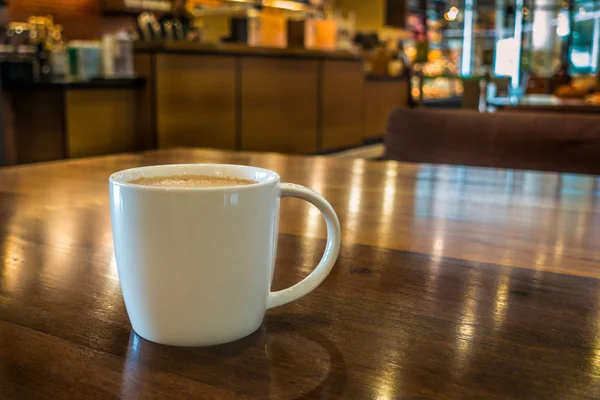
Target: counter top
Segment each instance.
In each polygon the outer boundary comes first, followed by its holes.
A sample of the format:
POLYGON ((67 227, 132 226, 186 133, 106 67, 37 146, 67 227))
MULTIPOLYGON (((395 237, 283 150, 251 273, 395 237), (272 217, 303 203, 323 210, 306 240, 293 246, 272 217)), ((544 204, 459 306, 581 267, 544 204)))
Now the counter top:
POLYGON ((123 89, 140 87, 145 84, 145 79, 141 77, 137 77, 133 78, 98 79, 96 79, 85 81, 78 81, 56 80, 45 82, 2 82, 3 89, 10 90, 52 89, 123 89))
POLYGON ((263 48, 251 47, 241 44, 214 44, 190 42, 164 41, 162 42, 136 42, 135 47, 135 53, 159 53, 210 54, 235 55, 261 57, 293 58, 306 59, 325 59, 355 61, 362 61, 362 56, 346 51, 330 51, 310 50, 298 48, 263 48))

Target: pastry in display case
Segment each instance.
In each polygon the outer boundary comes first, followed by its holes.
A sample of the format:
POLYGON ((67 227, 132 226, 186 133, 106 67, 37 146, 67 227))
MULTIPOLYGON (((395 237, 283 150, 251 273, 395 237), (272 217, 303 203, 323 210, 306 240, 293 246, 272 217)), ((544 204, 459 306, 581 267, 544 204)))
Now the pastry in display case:
POLYGON ((588 76, 586 77, 582 77, 574 78, 570 83, 559 86, 553 93, 556 97, 563 98, 582 99, 588 95, 593 92, 596 87, 596 76, 588 76))

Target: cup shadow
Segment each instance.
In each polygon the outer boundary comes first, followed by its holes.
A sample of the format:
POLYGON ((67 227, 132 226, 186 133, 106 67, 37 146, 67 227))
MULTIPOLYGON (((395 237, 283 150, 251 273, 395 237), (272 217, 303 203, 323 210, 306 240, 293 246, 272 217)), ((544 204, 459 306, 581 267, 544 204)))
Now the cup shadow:
POLYGON ((130 387, 143 381, 142 371, 147 367, 173 373, 195 381, 263 399, 295 399, 304 400, 326 398, 341 398, 347 381, 347 371, 343 356, 337 347, 326 337, 317 330, 287 321, 280 315, 267 316, 261 327, 254 333, 240 340, 230 343, 201 348, 164 346, 144 340, 132 331, 130 338, 122 379, 122 393, 143 393, 144 387, 130 387))

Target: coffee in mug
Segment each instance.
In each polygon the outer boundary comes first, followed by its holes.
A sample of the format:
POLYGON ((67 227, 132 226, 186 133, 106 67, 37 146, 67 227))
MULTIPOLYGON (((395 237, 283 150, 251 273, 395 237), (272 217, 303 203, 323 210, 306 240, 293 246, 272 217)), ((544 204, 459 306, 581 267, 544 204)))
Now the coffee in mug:
POLYGON ((217 187, 234 186, 254 184, 258 182, 252 180, 226 177, 221 177, 198 175, 175 175, 171 176, 141 177, 131 181, 129 183, 148 186, 171 187, 217 187))

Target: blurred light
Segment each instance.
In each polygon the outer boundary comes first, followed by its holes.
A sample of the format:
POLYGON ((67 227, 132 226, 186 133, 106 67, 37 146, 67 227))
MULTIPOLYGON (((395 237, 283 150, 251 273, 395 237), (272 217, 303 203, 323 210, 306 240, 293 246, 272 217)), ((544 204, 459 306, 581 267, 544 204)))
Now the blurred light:
MULTIPOLYGON (((305 232, 308 237, 318 237, 321 231, 323 220, 321 213, 315 206, 311 206, 308 213, 305 232)), ((323 194, 324 182, 324 178, 325 158, 317 158, 314 162, 313 167, 312 178, 310 184, 311 189, 320 194, 323 194)))
POLYGON ((591 60, 590 66, 592 72, 598 72, 599 45, 600 47, 600 18, 599 13, 597 10, 594 14, 593 37, 592 43, 591 60))
POLYGON ((562 13, 558 15, 558 24, 556 32, 557 32, 557 35, 563 37, 569 35, 570 31, 569 23, 568 19, 564 13, 562 13))
POLYGON ((497 288, 494 304, 493 319, 494 317, 494 325, 495 329, 500 329, 505 321, 506 313, 508 305, 509 297, 509 276, 504 274, 500 277, 500 282, 497 288))
POLYGON ((449 11, 443 15, 446 20, 453 21, 455 20, 457 16, 459 11, 458 10, 456 7, 451 7, 449 11))
POLYGON ((466 0, 465 3, 464 31, 463 44, 463 50, 461 68, 461 75, 465 77, 470 76, 471 72, 471 66, 473 34, 473 0, 466 0))
POLYGON ((578 68, 582 68, 589 67, 591 64, 591 59, 590 54, 586 51, 587 52, 582 52, 573 50, 571 54, 571 60, 574 66, 578 68))
POLYGON ((365 163, 363 159, 356 159, 353 163, 352 173, 350 194, 349 205, 348 209, 351 214, 355 214, 359 212, 361 203, 362 187, 362 179, 364 172, 364 165, 365 163))
POLYGON ((443 231, 437 234, 440 235, 435 239, 432 251, 431 250, 432 255, 432 259, 437 262, 441 261, 442 256, 443 256, 445 244, 444 245, 444 240, 443 231))
POLYGON ((118 270, 115 257, 113 256, 110 262, 109 275, 108 277, 113 280, 119 281, 118 270))
POLYGON ((513 66, 513 70, 511 74, 511 88, 516 91, 520 85, 520 61, 522 53, 522 47, 523 21, 522 9, 523 7, 523 0, 517 0, 516 8, 517 12, 515 12, 515 25, 513 38, 515 39, 516 46, 516 52, 514 56, 516 61, 513 66))
POLYGON ((460 322, 456 330, 456 343, 455 347, 457 352, 454 365, 457 374, 461 374, 466 370, 472 348, 471 347, 474 341, 475 331, 474 327, 477 323, 477 302, 479 286, 476 284, 477 280, 475 276, 476 270, 474 269, 469 272, 468 285, 467 291, 464 294, 462 301, 464 305, 461 313, 460 322))
POLYGON ((584 8, 585 7, 581 7, 579 8, 579 12, 581 15, 585 15, 586 11, 584 8))
POLYGON ((306 10, 306 6, 303 5, 305 4, 299 3, 294 2, 296 1, 280 0, 272 0, 268 1, 265 1, 263 5, 269 7, 279 8, 288 10, 293 11, 302 11, 306 10))
POLYGON ((563 2, 562 4, 562 8, 567 9, 568 9, 568 4, 567 2, 563 2))
POLYGON ((532 40, 533 48, 537 50, 543 50, 551 47, 553 32, 552 19, 553 13, 548 10, 535 10, 533 15, 532 36, 532 40))
POLYGON ((387 168, 386 174, 386 178, 384 184, 384 193, 383 206, 382 210, 383 212, 382 219, 390 219, 390 215, 393 212, 396 192, 397 166, 397 163, 390 163, 387 168))
POLYGON ((594 323, 595 325, 595 339, 592 345, 590 359, 589 372, 594 379, 600 384, 600 296, 597 292, 596 297, 596 314, 594 323))
POLYGON ((0 266, 0 290, 1 290, 7 293, 12 293, 18 290, 19 283, 23 284, 25 281, 24 277, 19 275, 26 271, 22 264, 25 262, 25 257, 24 246, 17 243, 17 238, 14 236, 9 236, 4 239, 4 256, 3 265, 0 266))
POLYGON ((517 61, 516 57, 518 44, 517 41, 513 36, 509 38, 501 39, 496 43, 496 53, 494 71, 495 74, 501 76, 512 76, 515 72, 517 61))
POLYGON ((523 7, 522 9, 522 13, 525 15, 529 14, 529 9, 527 7, 523 7))

